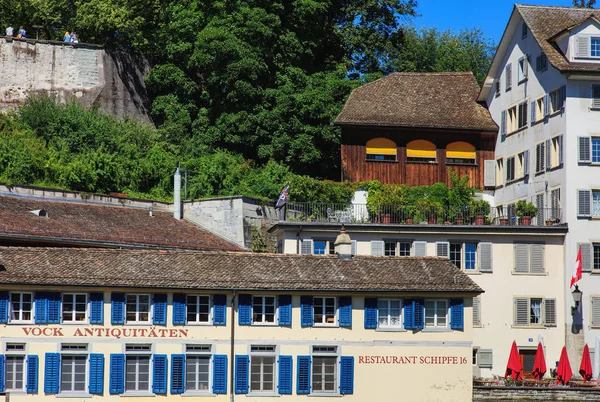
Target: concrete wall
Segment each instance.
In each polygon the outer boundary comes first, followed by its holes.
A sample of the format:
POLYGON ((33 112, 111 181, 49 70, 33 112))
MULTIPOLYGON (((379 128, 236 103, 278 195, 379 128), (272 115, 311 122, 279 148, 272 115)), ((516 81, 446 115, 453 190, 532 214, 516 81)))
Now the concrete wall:
POLYGON ((73 45, 56 42, 0 38, 0 110, 6 110, 24 103, 28 95, 36 94, 48 94, 63 102, 75 98, 87 107, 95 106, 119 118, 127 116, 141 122, 151 122, 148 114, 149 104, 143 80, 149 69, 149 65, 146 60, 133 54, 104 49, 97 46, 81 44, 73 45))

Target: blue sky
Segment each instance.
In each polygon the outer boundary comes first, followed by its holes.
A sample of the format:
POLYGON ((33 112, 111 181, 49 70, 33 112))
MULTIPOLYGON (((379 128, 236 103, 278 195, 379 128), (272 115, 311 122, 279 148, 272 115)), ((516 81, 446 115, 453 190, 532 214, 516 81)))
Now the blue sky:
MULTIPOLYGON (((514 5, 513 1, 503 0, 480 1, 468 0, 418 0, 417 12, 423 16, 414 18, 414 25, 419 28, 423 26, 436 27, 441 30, 450 29, 457 31, 463 28, 471 28, 480 27, 486 37, 491 37, 496 45, 499 42, 514 5)), ((525 0, 518 3, 523 4, 565 6, 572 6, 572 0, 549 0, 543 3, 525 0)))

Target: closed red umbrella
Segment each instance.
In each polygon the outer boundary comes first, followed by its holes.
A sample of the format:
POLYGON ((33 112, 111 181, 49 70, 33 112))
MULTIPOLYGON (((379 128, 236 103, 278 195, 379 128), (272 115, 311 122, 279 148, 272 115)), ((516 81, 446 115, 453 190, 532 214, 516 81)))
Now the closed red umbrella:
POLYGON ((579 372, 581 375, 584 381, 590 381, 592 377, 592 367, 590 355, 589 348, 587 344, 585 344, 583 352, 582 359, 580 366, 579 372))
POLYGON ((561 383, 564 385, 566 385, 572 377, 572 370, 569 361, 567 353, 566 347, 563 347, 559 361, 557 369, 557 377, 556 384, 561 383))
POLYGON ((545 360, 542 344, 538 342, 538 347, 536 353, 534 361, 533 372, 532 372, 534 379, 539 380, 543 377, 547 370, 545 360))
POLYGON ((517 379, 522 380, 522 373, 523 371, 520 357, 518 351, 517 346, 515 340, 513 342, 508 362, 505 374, 505 378, 509 377, 509 376, 513 379, 517 379))

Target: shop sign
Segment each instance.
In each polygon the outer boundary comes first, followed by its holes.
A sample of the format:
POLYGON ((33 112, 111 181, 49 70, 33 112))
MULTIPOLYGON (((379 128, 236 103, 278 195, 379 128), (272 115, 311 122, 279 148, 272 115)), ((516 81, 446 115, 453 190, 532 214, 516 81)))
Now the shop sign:
POLYGON ((188 329, 182 329, 130 328, 71 328, 33 327, 22 327, 22 330, 26 336, 43 337, 62 337, 66 336, 75 337, 88 337, 111 338, 119 339, 124 338, 188 338, 188 329))
POLYGON ((466 365, 468 361, 467 357, 459 356, 422 356, 410 355, 406 356, 384 355, 363 355, 358 357, 358 364, 391 364, 414 365, 466 365))

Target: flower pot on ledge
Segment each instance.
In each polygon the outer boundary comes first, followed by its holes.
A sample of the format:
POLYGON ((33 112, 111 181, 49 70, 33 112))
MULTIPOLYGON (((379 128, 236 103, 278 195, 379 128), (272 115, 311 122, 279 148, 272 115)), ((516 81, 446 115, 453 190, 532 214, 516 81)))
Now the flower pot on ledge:
POLYGON ((413 218, 407 218, 406 220, 406 224, 410 224, 409 225, 413 224, 413 218))
POLYGON ((485 216, 481 215, 477 215, 475 218, 475 225, 484 225, 485 223, 485 216))
POLYGON ((381 219, 381 223, 390 223, 391 221, 391 214, 381 214, 380 219, 381 219))
POLYGON ((459 225, 463 225, 463 218, 456 218, 456 224, 459 225))
POLYGON ((529 226, 531 225, 531 221, 532 217, 530 216, 521 216, 520 219, 520 224, 523 226, 529 226))
POLYGON ((553 226, 554 222, 553 220, 547 220, 546 222, 546 226, 553 226))
POLYGON ((437 217, 435 216, 429 215, 431 216, 428 216, 427 220, 428 224, 436 224, 437 222, 437 217))
POLYGON ((500 218, 500 225, 503 226, 507 226, 509 222, 509 219, 507 218, 500 218))

